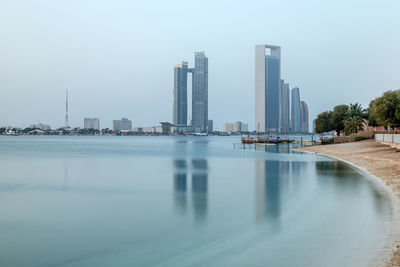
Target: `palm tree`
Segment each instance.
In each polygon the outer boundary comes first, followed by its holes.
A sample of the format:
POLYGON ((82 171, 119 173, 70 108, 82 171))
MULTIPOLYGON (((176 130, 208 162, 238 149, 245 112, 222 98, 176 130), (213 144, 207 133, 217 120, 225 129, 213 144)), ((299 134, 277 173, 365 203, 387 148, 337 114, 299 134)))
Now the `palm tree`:
POLYGON ((365 111, 359 103, 355 103, 355 104, 350 103, 349 106, 348 112, 347 113, 347 117, 352 117, 356 116, 358 117, 365 118, 366 114, 366 109, 365 111))
POLYGON ((347 112, 347 116, 349 117, 358 116, 362 116, 363 110, 363 109, 360 104, 356 103, 352 104, 351 102, 349 105, 349 110, 347 112))
POLYGON ((348 116, 344 121, 345 128, 344 129, 346 135, 348 135, 353 133, 357 133, 361 130, 364 130, 364 123, 363 125, 364 119, 360 116, 348 116))

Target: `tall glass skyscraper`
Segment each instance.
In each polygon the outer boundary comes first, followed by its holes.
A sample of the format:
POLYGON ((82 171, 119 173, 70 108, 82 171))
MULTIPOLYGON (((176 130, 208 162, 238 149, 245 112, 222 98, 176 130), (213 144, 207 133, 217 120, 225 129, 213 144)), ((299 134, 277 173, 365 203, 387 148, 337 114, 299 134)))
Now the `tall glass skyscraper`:
POLYGON ((306 133, 310 132, 309 131, 309 113, 308 106, 304 101, 300 101, 300 118, 301 116, 300 124, 300 128, 301 132, 306 133))
POLYGON ((207 130, 208 126, 208 59, 203 52, 195 52, 195 65, 193 69, 191 69, 193 73, 192 84, 192 126, 200 126, 203 131, 207 130))
POLYGON ((290 128, 290 94, 289 85, 288 83, 284 83, 284 80, 281 80, 281 107, 281 132, 284 133, 288 133, 290 128))
POLYGON ((188 73, 192 73, 192 116, 191 125, 193 126, 200 127, 202 131, 206 131, 208 128, 208 59, 203 52, 195 52, 195 64, 194 68, 188 68, 188 64, 186 61, 174 66, 174 74, 173 119, 173 124, 181 126, 187 126, 187 79, 188 73))
POLYGON ((255 121, 255 129, 259 132, 279 132, 281 127, 280 113, 280 106, 281 64, 281 50, 279 46, 265 45, 257 45, 255 48, 255 121), (266 49, 270 50, 270 55, 266 54, 266 49))
POLYGON ((181 126, 187 126, 187 83, 188 63, 183 61, 182 63, 174 66, 174 79, 173 102, 173 124, 181 126))
POLYGON ((300 129, 301 123, 300 104, 300 94, 299 89, 300 88, 296 87, 292 89, 291 96, 291 130, 293 133, 297 133, 301 131, 301 127, 300 129))

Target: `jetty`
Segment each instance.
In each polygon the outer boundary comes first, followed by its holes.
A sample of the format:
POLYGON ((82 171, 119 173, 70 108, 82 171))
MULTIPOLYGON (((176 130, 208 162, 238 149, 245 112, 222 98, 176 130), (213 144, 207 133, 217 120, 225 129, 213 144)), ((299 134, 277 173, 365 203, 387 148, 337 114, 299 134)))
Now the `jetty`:
POLYGON ((273 137, 253 137, 249 136, 247 137, 242 137, 241 140, 242 144, 253 144, 258 143, 271 144, 290 143, 294 142, 295 140, 287 138, 273 137))

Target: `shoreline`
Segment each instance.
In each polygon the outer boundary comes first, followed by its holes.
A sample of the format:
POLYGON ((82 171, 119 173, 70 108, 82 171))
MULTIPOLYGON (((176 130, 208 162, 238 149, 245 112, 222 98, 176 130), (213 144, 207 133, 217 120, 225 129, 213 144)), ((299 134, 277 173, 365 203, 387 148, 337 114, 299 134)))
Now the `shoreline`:
MULTIPOLYGON (((381 251, 378 252, 374 260, 369 266, 379 266, 385 267, 400 266, 400 188, 395 181, 396 177, 390 179, 390 174, 384 171, 380 170, 381 165, 397 163, 395 167, 390 169, 389 172, 396 173, 400 178, 400 160, 396 162, 392 159, 385 158, 379 156, 382 152, 397 153, 396 149, 386 144, 382 144, 379 142, 369 140, 358 142, 306 147, 296 148, 294 150, 307 153, 319 155, 342 161, 352 166, 365 174, 365 178, 381 186, 390 198, 390 203, 392 211, 392 226, 391 231, 381 251), (375 164, 371 164, 371 161, 375 161, 375 164)), ((395 155, 400 159, 400 152, 395 155)))

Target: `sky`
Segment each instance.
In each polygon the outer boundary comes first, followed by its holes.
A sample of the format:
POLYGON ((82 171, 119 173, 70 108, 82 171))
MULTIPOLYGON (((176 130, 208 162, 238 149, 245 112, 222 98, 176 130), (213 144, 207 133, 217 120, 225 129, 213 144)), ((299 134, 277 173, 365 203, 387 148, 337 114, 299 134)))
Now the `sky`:
POLYGON ((214 129, 221 129, 224 122, 242 121, 249 124, 249 129, 254 130, 254 50, 256 44, 269 44, 281 46, 281 77, 292 87, 300 87, 300 98, 308 104, 310 112, 310 124, 317 114, 339 104, 360 103, 364 106, 385 91, 400 88, 400 1, 339 0, 333 1, 233 1, 167 1, 37 0, 0 0, 0 126, 8 125, 23 127, 40 122, 56 127, 63 126, 65 114, 65 89, 69 91, 69 117, 71 126, 83 127, 83 117, 99 117, 101 128, 112 127, 112 120, 126 117, 132 120, 134 126, 156 126, 161 121, 172 121, 173 66, 185 60, 193 67, 195 51, 204 51, 209 59, 209 119, 214 119, 214 129))

